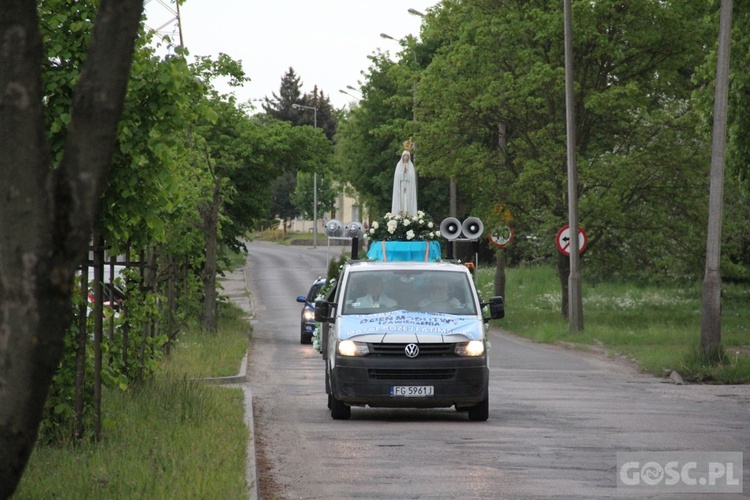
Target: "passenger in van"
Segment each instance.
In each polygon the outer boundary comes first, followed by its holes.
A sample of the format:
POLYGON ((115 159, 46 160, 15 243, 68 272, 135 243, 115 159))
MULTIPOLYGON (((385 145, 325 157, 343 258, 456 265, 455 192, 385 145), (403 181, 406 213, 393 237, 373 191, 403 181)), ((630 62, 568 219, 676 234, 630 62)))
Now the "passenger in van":
POLYGON ((372 277, 367 283, 367 294, 361 297, 357 298, 353 306, 360 308, 390 308, 396 306, 397 302, 382 292, 383 284, 380 278, 372 277))
POLYGON ((451 296, 449 284, 441 280, 434 280, 429 283, 430 296, 420 301, 420 308, 425 311, 430 312, 448 312, 452 310, 463 308, 465 306, 455 297, 451 296))

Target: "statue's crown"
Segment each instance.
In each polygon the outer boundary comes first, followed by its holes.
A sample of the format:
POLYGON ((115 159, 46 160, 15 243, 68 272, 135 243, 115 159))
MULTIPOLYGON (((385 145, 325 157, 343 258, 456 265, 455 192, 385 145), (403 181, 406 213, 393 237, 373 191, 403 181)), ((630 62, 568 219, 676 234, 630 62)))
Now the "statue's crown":
POLYGON ((408 140, 403 142, 403 146, 404 150, 410 151, 413 149, 414 145, 414 143, 412 138, 411 136, 408 140))

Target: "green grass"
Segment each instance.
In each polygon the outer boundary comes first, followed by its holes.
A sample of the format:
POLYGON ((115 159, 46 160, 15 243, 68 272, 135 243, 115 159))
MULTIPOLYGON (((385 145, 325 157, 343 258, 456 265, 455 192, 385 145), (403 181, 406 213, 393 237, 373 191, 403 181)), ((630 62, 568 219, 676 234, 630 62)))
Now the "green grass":
POLYGON ((223 303, 220 310, 220 333, 208 333, 195 329, 179 336, 174 351, 177 355, 169 357, 162 362, 162 368, 164 372, 172 376, 205 377, 219 377, 236 375, 243 355, 237 353, 244 353, 248 344, 248 337, 250 326, 243 312, 238 308, 223 303))
POLYGON ((241 389, 221 387, 194 380, 196 376, 236 375, 248 343, 248 325, 237 308, 222 309, 218 332, 213 335, 191 333, 185 336, 152 380, 123 392, 112 390, 103 391, 102 407, 105 414, 101 441, 63 448, 36 446, 14 499, 58 498, 248 498, 245 474, 248 430, 244 422, 244 396, 241 389))
MULTIPOLYGON (((641 286, 625 283, 585 283, 585 276, 582 290, 584 319, 584 332, 570 334, 568 322, 561 314, 561 286, 555 270, 550 267, 524 267, 507 270, 506 295, 506 317, 495 324, 516 334, 540 342, 570 345, 581 349, 602 351, 611 356, 619 355, 636 360, 642 370, 662 376, 676 369, 686 380, 719 383, 750 383, 750 311, 747 307, 750 287, 725 284, 722 314, 722 343, 724 355, 719 363, 707 363, 699 353, 701 310, 701 282, 689 287, 667 286, 641 286)), ((493 269, 486 267, 480 270, 479 279, 483 297, 491 296, 493 269)))

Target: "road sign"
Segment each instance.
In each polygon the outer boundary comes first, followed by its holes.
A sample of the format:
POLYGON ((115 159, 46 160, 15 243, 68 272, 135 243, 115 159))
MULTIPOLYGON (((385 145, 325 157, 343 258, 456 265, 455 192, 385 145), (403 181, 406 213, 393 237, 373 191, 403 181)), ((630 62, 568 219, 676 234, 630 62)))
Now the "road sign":
POLYGON ((489 237, 490 242, 496 247, 503 248, 512 241, 514 234, 512 228, 508 226, 500 225, 494 228, 491 235, 489 237))
MULTIPOLYGON (((556 242, 558 250, 565 255, 570 255, 570 225, 566 225, 557 233, 556 242)), ((588 238, 584 230, 579 227, 578 230, 578 243, 579 255, 585 249, 588 243, 588 238)))

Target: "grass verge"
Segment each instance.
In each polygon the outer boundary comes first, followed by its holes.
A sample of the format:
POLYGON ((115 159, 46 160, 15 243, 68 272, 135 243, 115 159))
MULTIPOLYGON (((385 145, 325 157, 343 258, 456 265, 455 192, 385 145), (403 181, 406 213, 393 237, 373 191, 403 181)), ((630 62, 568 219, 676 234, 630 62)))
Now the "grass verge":
MULTIPOLYGON (((623 356, 636 361, 642 370, 662 377, 676 369, 686 380, 725 384, 750 383, 750 310, 747 306, 750 295, 749 287, 730 284, 724 284, 722 319, 722 335, 723 355, 718 363, 705 362, 699 352, 701 313, 701 282, 691 287, 665 286, 639 286, 628 283, 583 283, 584 332, 570 333, 567 319, 561 315, 561 288, 555 269, 551 267, 523 267, 506 270, 506 317, 494 324, 518 335, 540 342, 561 344, 580 349, 600 351, 610 356, 623 356)), ((493 295, 493 269, 486 267, 479 270, 479 282, 484 298, 493 295)))
POLYGON ((217 333, 212 335, 196 333, 185 335, 152 380, 124 392, 108 389, 103 392, 102 408, 104 412, 102 439, 99 443, 80 443, 73 447, 60 448, 37 446, 15 495, 16 499, 62 498, 247 498, 248 494, 245 476, 248 430, 244 423, 244 396, 241 389, 216 386, 197 381, 194 377, 236 375, 248 344, 248 324, 237 307, 228 306, 222 310, 217 333))

